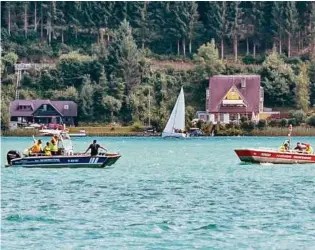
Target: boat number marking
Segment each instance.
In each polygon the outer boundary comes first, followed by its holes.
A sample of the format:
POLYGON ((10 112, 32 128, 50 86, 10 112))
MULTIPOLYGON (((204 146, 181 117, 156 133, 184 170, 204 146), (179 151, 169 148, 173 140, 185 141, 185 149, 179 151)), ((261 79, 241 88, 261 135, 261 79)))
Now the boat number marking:
POLYGON ((91 158, 89 162, 89 163, 93 164, 98 162, 99 158, 91 158))

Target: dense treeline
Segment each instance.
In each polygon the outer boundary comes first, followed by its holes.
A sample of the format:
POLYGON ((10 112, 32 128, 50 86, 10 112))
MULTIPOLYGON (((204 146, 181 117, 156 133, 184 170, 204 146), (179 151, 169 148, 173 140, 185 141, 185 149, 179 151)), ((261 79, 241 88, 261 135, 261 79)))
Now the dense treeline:
MULTIPOLYGON (((2 111, 7 111, 9 101, 15 98, 15 87, 14 62, 47 62, 52 64, 38 71, 32 69, 24 73, 21 80, 20 99, 46 98, 60 100, 73 100, 79 103, 79 122, 109 122, 116 121, 126 124, 139 121, 147 125, 150 117, 151 124, 159 128, 163 127, 177 96, 180 86, 184 86, 186 94, 187 112, 187 120, 192 120, 195 110, 204 110, 205 100, 205 89, 208 83, 207 78, 215 74, 261 74, 266 106, 282 106, 306 110, 315 104, 315 61, 311 59, 315 48, 315 2, 309 2, 68 2, 1 2, 1 11, 2 59, 1 63, 2 85, 2 111), (195 66, 190 70, 176 70, 172 67, 157 70, 150 66, 152 57, 173 59, 186 57, 195 66), (228 61, 230 54, 235 62, 228 61)), ((2 128, 7 128, 9 112, 1 112, 2 128)))
POLYGON ((212 38, 216 39, 219 43, 221 59, 226 55, 226 45, 233 48, 234 56, 237 61, 239 44, 242 43, 242 49, 246 48, 246 54, 251 53, 256 56, 257 51, 262 52, 273 47, 281 54, 285 53, 289 57, 315 43, 315 2, 242 2, 238 1, 224 2, 112 2, 105 1, 101 2, 59 2, 55 1, 47 2, 21 2, 1 1, 2 38, 7 49, 11 48, 27 41, 37 39, 44 40, 53 46, 57 44, 90 44, 96 42, 109 43, 113 38, 113 34, 123 20, 127 20, 133 28, 132 33, 139 48, 147 48, 156 53, 176 53, 184 55, 191 54, 197 50, 199 46, 212 38), (11 44, 5 43, 9 39, 11 44))

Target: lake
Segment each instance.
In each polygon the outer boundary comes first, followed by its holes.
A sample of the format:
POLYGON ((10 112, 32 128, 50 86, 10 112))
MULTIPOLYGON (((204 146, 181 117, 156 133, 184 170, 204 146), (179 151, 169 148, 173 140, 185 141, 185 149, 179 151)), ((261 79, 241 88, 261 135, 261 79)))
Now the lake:
MULTIPOLYGON (((114 152, 119 151, 122 156, 113 166, 103 169, 44 169, 4 168, 7 150, 16 149, 21 151, 32 144, 32 138, 2 137, 1 159, 2 163, 1 194, 2 217, 1 238, 2 249, 195 249, 314 249, 315 243, 315 164, 301 165, 275 165, 241 164, 233 149, 241 147, 279 147, 285 137, 221 137, 181 139, 104 137, 96 138, 100 144, 114 152)), ((75 151, 84 151, 94 138, 73 138, 75 151)), ((297 137, 294 141, 308 141, 315 147, 315 137, 297 137)), ((42 138, 44 143, 51 138, 42 138)))

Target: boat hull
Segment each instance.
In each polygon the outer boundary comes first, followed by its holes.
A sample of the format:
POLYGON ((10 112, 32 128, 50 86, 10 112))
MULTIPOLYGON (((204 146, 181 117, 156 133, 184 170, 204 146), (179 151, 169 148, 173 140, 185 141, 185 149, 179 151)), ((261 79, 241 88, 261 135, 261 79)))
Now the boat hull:
POLYGON ((61 156, 37 156, 17 158, 12 160, 9 166, 12 167, 16 167, 39 168, 102 168, 113 165, 117 160, 121 157, 120 154, 111 153, 104 155, 98 155, 93 157, 86 155, 61 156))
POLYGON ((187 137, 187 134, 183 133, 163 132, 162 135, 163 138, 167 137, 174 138, 183 138, 187 137))
POLYGON ((315 163, 315 154, 311 154, 299 153, 295 151, 285 152, 280 152, 276 150, 271 150, 251 149, 236 149, 235 151, 241 161, 245 162, 260 163, 286 164, 304 164, 315 163))

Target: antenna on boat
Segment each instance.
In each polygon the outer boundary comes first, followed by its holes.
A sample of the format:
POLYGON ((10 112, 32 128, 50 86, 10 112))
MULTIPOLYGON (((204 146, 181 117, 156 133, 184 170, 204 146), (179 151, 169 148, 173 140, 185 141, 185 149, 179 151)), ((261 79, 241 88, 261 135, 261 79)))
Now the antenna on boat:
POLYGON ((293 128, 291 123, 288 128, 289 132, 288 136, 289 138, 289 148, 290 150, 291 142, 291 135, 293 128))

